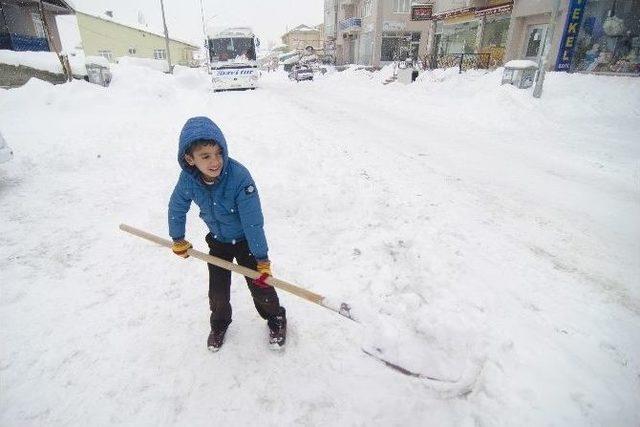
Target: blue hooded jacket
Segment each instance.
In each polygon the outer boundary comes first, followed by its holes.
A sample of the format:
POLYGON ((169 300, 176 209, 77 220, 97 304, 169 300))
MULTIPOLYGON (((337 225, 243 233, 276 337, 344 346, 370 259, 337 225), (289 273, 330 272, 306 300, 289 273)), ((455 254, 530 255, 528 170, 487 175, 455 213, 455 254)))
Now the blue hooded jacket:
POLYGON ((268 259, 268 248, 263 227, 264 221, 257 189, 248 170, 238 162, 228 157, 228 149, 223 133, 213 121, 206 117, 193 117, 186 122, 180 134, 178 157, 178 161, 182 169, 178 181, 169 201, 168 218, 170 236, 176 241, 185 237, 186 215, 193 200, 200 208, 200 216, 207 225, 214 239, 221 242, 230 243, 246 239, 251 252, 258 261, 268 259), (216 183, 212 185, 205 184, 197 168, 188 164, 184 158, 185 152, 197 140, 213 140, 221 147, 223 156, 223 167, 216 183))

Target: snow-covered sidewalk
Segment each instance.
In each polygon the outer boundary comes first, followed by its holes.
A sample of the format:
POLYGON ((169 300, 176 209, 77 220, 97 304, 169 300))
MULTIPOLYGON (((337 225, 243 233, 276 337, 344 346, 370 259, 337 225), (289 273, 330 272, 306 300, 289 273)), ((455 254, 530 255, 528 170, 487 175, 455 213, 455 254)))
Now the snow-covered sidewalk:
MULTIPOLYGON (((0 166, 0 383, 0 425, 246 425, 258 422, 269 425, 640 425, 640 208, 640 79, 549 74, 543 99, 534 101, 529 92, 499 85, 500 72, 455 74, 448 71, 425 73, 413 86, 381 85, 386 73, 346 70, 296 85, 282 73, 265 74, 258 91, 211 94, 205 73, 178 68, 175 77, 133 66, 118 66, 109 89, 80 82, 56 86, 33 80, 20 89, 0 90, 0 129, 15 153, 14 160, 0 166), (242 278, 233 278, 234 319, 224 347, 217 355, 207 352, 208 314, 206 266, 120 232, 121 221, 160 234, 166 233, 166 205, 179 171, 176 159, 178 133, 186 118, 200 114, 212 117, 226 134, 231 156, 249 167, 260 189, 275 275, 370 312, 380 333, 392 335, 409 330, 423 345, 395 349, 416 360, 437 350, 442 354, 483 364, 473 392, 453 399, 421 381, 396 373, 360 351, 363 329, 325 310, 280 292, 291 322, 286 353, 274 354, 266 346, 266 327, 256 314, 242 278)), ((189 215, 187 237, 201 250, 206 232, 195 205, 189 215)))

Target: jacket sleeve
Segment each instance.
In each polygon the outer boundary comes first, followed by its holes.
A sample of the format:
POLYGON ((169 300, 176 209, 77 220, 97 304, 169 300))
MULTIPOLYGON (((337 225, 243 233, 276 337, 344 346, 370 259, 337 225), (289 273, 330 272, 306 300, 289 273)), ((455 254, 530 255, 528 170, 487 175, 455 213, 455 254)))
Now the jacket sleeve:
POLYGON ((176 185, 170 198, 168 209, 168 216, 169 234, 173 240, 179 240, 185 238, 185 233, 186 215, 190 208, 191 202, 190 192, 186 191, 183 177, 181 176, 176 185))
POLYGON ((245 177, 241 180, 241 184, 236 192, 236 203, 238 207, 238 211, 243 229, 246 238, 251 252, 257 260, 264 260, 268 259, 268 247, 264 231, 264 221, 259 197, 257 189, 253 180, 248 172, 245 177))

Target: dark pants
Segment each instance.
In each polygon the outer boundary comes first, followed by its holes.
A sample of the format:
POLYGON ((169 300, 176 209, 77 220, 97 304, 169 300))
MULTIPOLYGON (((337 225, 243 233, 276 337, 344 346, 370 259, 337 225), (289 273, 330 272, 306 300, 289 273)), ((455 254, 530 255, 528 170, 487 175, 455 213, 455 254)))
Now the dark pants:
MULTIPOLYGON (((209 277, 209 300, 211 312, 210 322, 212 329, 226 328, 232 319, 232 311, 230 300, 231 272, 208 263, 209 277)), ((210 254, 230 262, 235 258, 239 265, 255 270, 257 265, 256 259, 250 252, 246 241, 241 241, 234 244, 218 242, 208 233, 205 239, 210 249, 210 254)), ((246 277, 247 284, 253 298, 254 304, 260 316, 266 320, 278 315, 285 315, 285 309, 280 306, 278 297, 274 288, 270 286, 266 287, 260 287, 254 284, 252 279, 246 277)))

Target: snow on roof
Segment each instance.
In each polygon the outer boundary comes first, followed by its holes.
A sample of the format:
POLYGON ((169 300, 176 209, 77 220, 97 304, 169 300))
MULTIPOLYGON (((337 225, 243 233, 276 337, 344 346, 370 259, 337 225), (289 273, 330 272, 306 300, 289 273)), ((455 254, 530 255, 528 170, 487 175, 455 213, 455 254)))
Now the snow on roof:
MULTIPOLYGON (((22 66, 55 74, 65 74, 58 56, 53 52, 37 51, 39 52, 25 51, 18 51, 0 50, 0 63, 16 66, 22 66)), ((108 62, 105 58, 99 57, 70 56, 68 57, 73 75, 86 75, 85 63, 95 63, 105 66, 109 66, 108 62)))
POLYGON ((302 24, 286 32, 283 36, 294 32, 319 32, 320 30, 309 26, 304 24, 302 24))
MULTIPOLYGON (((81 14, 105 21, 151 34, 164 38, 164 31, 157 29, 152 29, 144 26, 140 24, 126 23, 121 22, 110 17, 106 15, 100 15, 88 12, 82 11, 76 11, 77 14, 81 14)), ((170 35, 169 39, 174 41, 188 45, 196 49, 199 49, 199 44, 194 42, 178 38, 170 35)))
POLYGON ((21 52, 6 50, 0 50, 0 63, 16 66, 23 66, 56 74, 61 74, 63 71, 60 61, 55 53, 51 52, 39 52, 21 51, 21 52))

